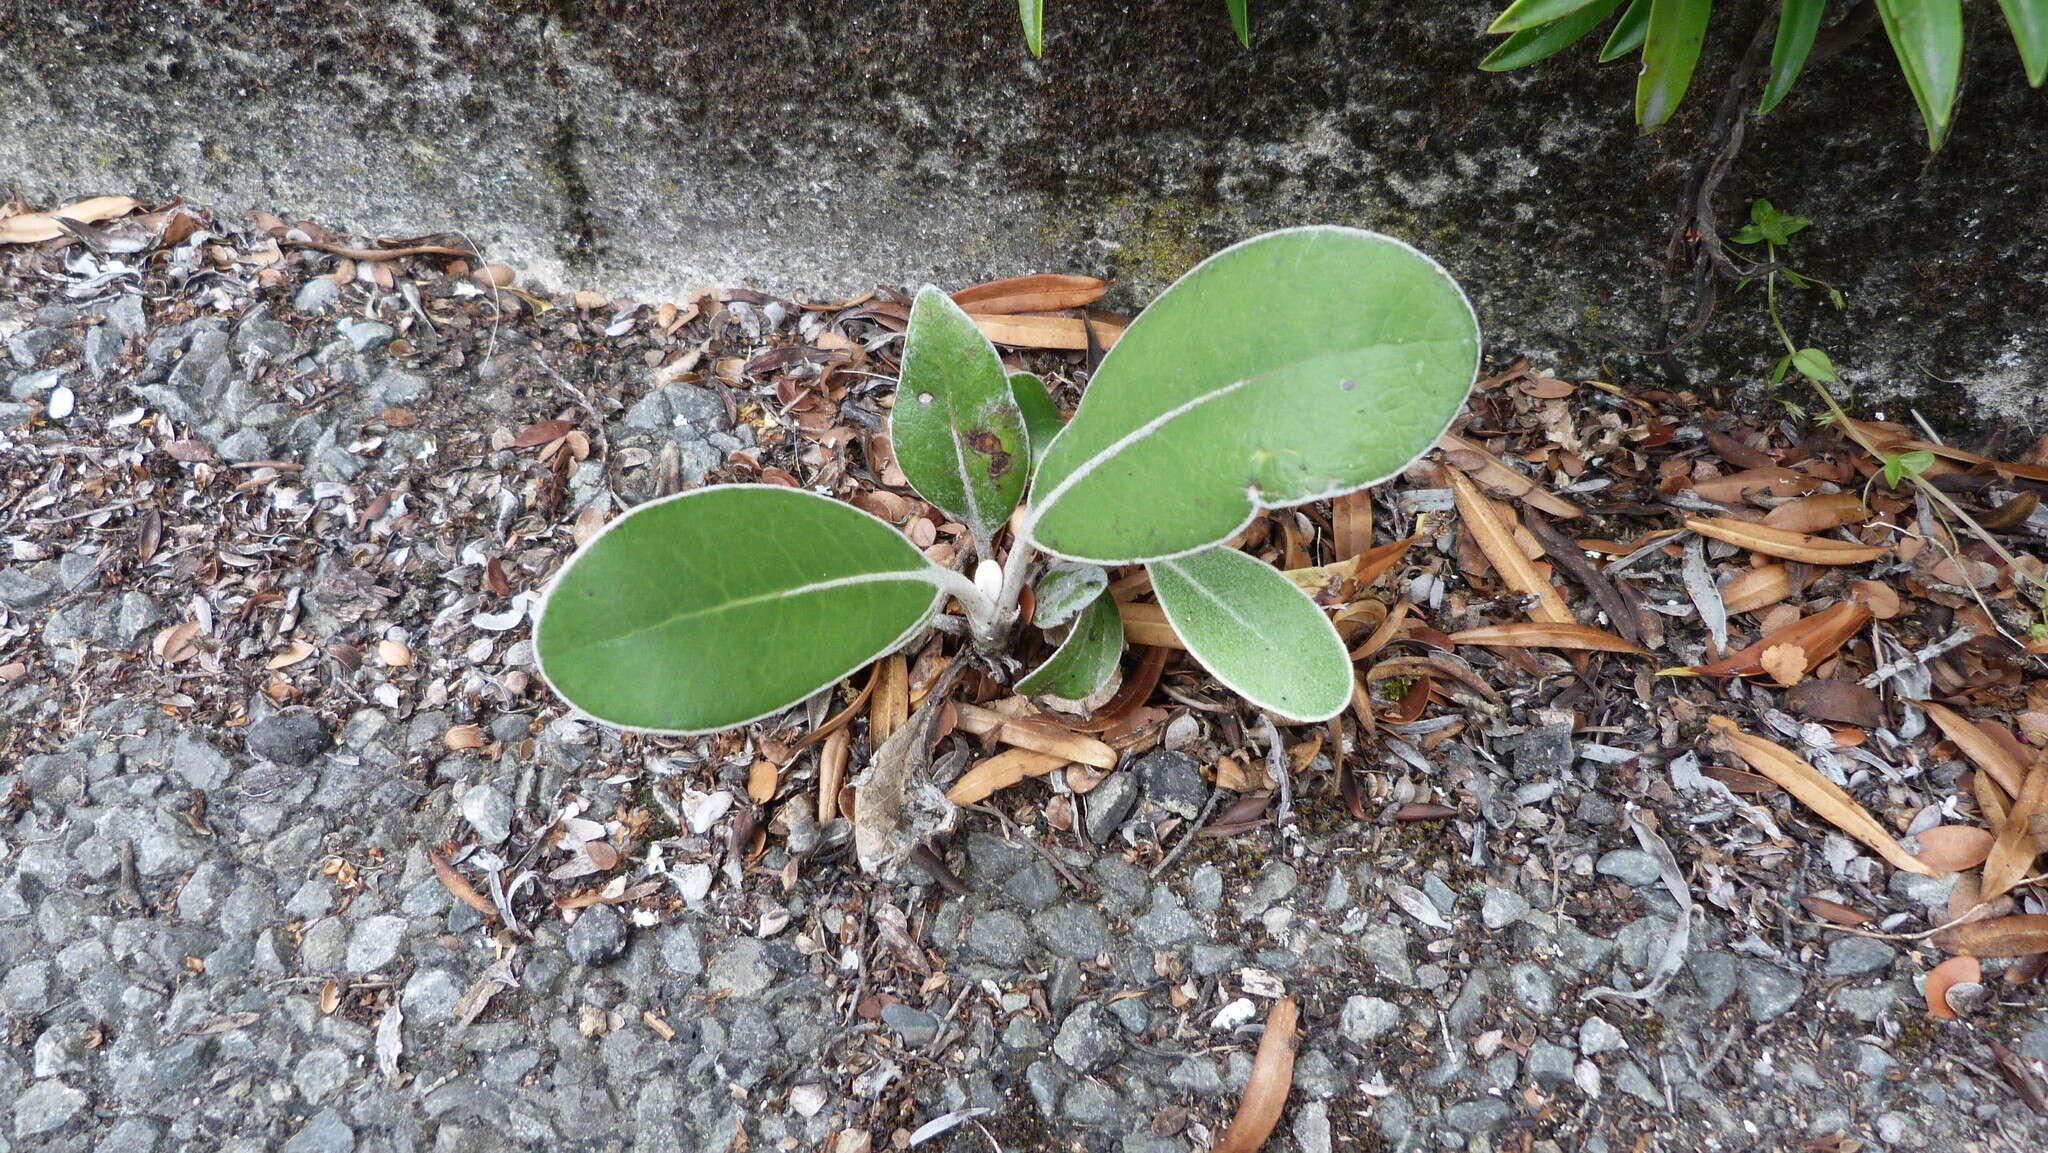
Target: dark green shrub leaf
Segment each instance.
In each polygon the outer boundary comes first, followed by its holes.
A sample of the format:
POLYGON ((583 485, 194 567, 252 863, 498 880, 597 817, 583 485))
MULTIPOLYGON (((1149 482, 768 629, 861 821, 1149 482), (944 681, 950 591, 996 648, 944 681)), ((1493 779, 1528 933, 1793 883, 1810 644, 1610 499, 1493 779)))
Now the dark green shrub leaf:
POLYGON ((2021 56, 2029 84, 2039 88, 2048 77, 2048 0, 2000 0, 2000 4, 2021 56))
POLYGON ((1104 687, 1116 670, 1124 642, 1123 626, 1114 600, 1102 594, 1088 604, 1054 653, 1038 668, 1017 682, 1017 691, 1032 695, 1051 695, 1074 700, 1085 700, 1104 687))
POLYGON ((1642 46, 1646 35, 1651 5, 1651 0, 1631 0, 1630 4, 1614 27, 1599 56, 1599 61, 1605 63, 1634 52, 1642 46))
POLYGON ((1032 624, 1041 629, 1050 629, 1066 623, 1102 594, 1108 583, 1107 573, 1097 565, 1062 561, 1048 569, 1034 588, 1035 604, 1032 624))
POLYGON ((1643 51, 1644 61, 1636 92, 1636 120, 1642 132, 1652 132, 1667 121, 1682 101, 1699 58, 1712 5, 1711 0, 1652 0, 1643 51))
POLYGON ((1042 57, 1042 48, 1044 5, 1044 0, 1019 0, 1020 17, 1023 25, 1028 49, 1034 57, 1042 57))
POLYGON ((1030 444, 1031 466, 1034 470, 1053 440, 1064 426, 1064 421, 1048 390, 1036 375, 1028 372, 1016 372, 1009 375, 1010 388, 1023 419, 1030 444))
POLYGON ((1770 62, 1768 79, 1758 112, 1760 116, 1770 112, 1792 88, 1807 61, 1825 10, 1826 0, 1784 0, 1770 62))
POLYGON ((644 504, 610 525, 566 563, 547 593, 534 633, 540 671, 553 690, 577 708, 613 725, 649 731, 703 733, 742 724, 796 703, 909 640, 922 628, 942 599, 935 568, 895 529, 860 510, 802 490, 769 486, 719 486, 644 504))
POLYGON ((1929 150, 1939 150, 1949 130, 1961 65, 1963 30, 1960 0, 1876 0, 1880 15, 1927 129, 1929 150))
POLYGON ((1320 226, 1272 232, 1217 253, 1169 288, 1130 326, 1101 364, 1077 411, 1050 448, 1033 484, 1031 538, 1054 555, 1100 563, 1126 563, 1185 554, 1222 542, 1263 508, 1293 505, 1366 487, 1401 471, 1431 446, 1459 410, 1475 376, 1480 345, 1475 314, 1453 279, 1429 258, 1396 240, 1355 229, 1320 226))
POLYGON ((1602 0, 1515 0, 1495 20, 1487 31, 1491 34, 1512 33, 1560 20, 1602 2, 1602 0))
POLYGON ((928 286, 919 293, 910 312, 900 383, 890 424, 891 440, 899 466, 919 495, 968 527, 985 558, 989 542, 1015 508, 1029 479, 1030 450, 1022 414, 994 347, 963 310, 938 288, 928 286))
POLYGON ((1159 601, 1170 623, 1197 660, 1224 685, 1258 707, 1301 722, 1326 720, 1349 703, 1353 679, 1348 653, 1335 628, 1307 594, 1277 570, 1236 550, 1220 548, 1147 565, 1159 601))
POLYGON ((1481 61, 1480 68, 1491 71, 1507 71, 1533 64, 1554 54, 1583 37, 1620 4, 1621 0, 1594 0, 1594 2, 1550 23, 1514 32, 1481 61))
POLYGON ((1234 31, 1242 46, 1246 48, 1250 47, 1249 13, 1248 8, 1249 0, 1226 0, 1226 5, 1234 31))

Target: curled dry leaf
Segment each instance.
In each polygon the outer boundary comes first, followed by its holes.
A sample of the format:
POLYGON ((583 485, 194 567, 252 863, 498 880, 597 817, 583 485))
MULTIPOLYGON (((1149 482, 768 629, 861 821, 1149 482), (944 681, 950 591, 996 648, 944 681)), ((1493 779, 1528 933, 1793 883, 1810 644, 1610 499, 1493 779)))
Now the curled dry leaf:
POLYGON ((1069 317, 989 314, 969 311, 970 318, 991 342, 1011 347, 1080 351, 1088 350, 1091 329, 1097 347, 1105 350, 1112 347, 1122 334, 1124 326, 1116 323, 1069 317))
POLYGON ((1524 554, 1514 538, 1513 525, 1503 520, 1492 504, 1459 469, 1450 468, 1443 470, 1453 489, 1460 517, 1472 533, 1474 541, 1510 587, 1536 600, 1528 611, 1532 619, 1560 624, 1576 623, 1561 594, 1524 554))
POLYGON ((990 315, 1000 315, 1082 308, 1094 303, 1109 289, 1110 282, 1090 276, 1065 274, 1034 274, 990 281, 968 287, 951 294, 953 301, 965 311, 990 315))
POLYGON ((765 805, 773 799, 779 784, 779 769, 774 762, 766 759, 760 759, 755 761, 750 771, 747 789, 748 795, 755 803, 765 805))
POLYGON ((152 643, 152 652, 160 662, 167 665, 180 663, 197 655, 198 650, 196 642, 201 633, 201 627, 197 622, 188 620, 162 629, 155 636, 152 643))
POLYGON ((1263 1146, 1277 1124, 1292 1084, 1298 1040, 1298 1009, 1294 997, 1280 998, 1268 1015, 1265 1031, 1255 1056, 1249 1081, 1234 1118, 1213 1148, 1211 1153, 1254 1153, 1263 1146))
POLYGON ((140 201, 128 196, 101 196, 78 201, 66 206, 46 212, 22 214, 0 220, 0 245, 9 244, 36 243, 68 235, 57 218, 88 224, 119 218, 143 207, 140 201))
POLYGON ((1835 901, 1824 898, 1808 896, 1801 898, 1800 904, 1812 915, 1832 924, 1850 927, 1856 927, 1871 924, 1873 919, 1866 913, 1835 901))
POLYGON ((999 790, 1031 777, 1043 776, 1071 763, 1067 758, 1020 748, 1010 748, 976 764, 954 782, 945 796, 957 806, 977 803, 999 790))
POLYGON ((1987 829, 1961 825, 1942 825, 1922 832, 1915 838, 1919 846, 1918 856, 1922 861, 1939 870, 1950 872, 1959 872, 1977 867, 1985 862, 1994 844, 1994 834, 1987 829))
POLYGON ((1923 875, 1939 875, 1939 871, 1906 852, 1894 837, 1869 812, 1805 760, 1770 741, 1743 732, 1734 721, 1718 715, 1707 718, 1710 729, 1720 741, 1752 767, 1777 783, 1825 820, 1873 849, 1896 868, 1923 875))
POLYGON ((270 658, 264 666, 267 671, 274 671, 283 669, 299 663, 314 655, 318 651, 315 646, 303 640, 295 640, 270 658))
POLYGON ((1867 608, 1877 620, 1890 620, 1899 615, 1903 608, 1899 594, 1888 583, 1871 580, 1856 581, 1850 587, 1850 597, 1867 608))
POLYGON ((1730 615, 1754 611, 1777 604, 1789 598, 1797 592, 1789 567, 1782 564, 1766 564, 1743 572, 1721 588, 1725 611, 1730 615))
POLYGON ((430 849, 427 854, 437 877, 443 885, 455 898, 487 918, 495 918, 498 911, 490 899, 477 892, 473 886, 439 852, 430 849))
POLYGON ((1449 640, 1455 645, 1476 645, 1498 647, 1534 647, 1581 651, 1605 651, 1647 657, 1652 655, 1649 651, 1601 629, 1579 624, 1561 624, 1544 621, 1529 621, 1468 629, 1450 635, 1449 640))
POLYGON ((1882 728, 1887 722, 1882 700, 1877 693, 1853 681, 1808 679, 1801 682, 1785 695, 1788 710, 1806 718, 1865 728, 1882 728))
POLYGON ((2039 854, 2032 827, 2034 818, 2048 809, 2048 761, 2035 760, 2022 787, 2015 795, 2013 804, 1999 823, 1995 839, 1984 863, 1981 899, 1990 900, 2007 892, 2027 876, 2039 854))
POLYGON ((1685 527, 1704 536, 1736 545, 1764 555, 1812 564, 1837 565, 1864 563, 1882 558, 1891 552, 1888 547, 1859 545, 1727 518, 1687 517, 1684 521, 1685 527))
POLYGON ((1130 643, 1158 648, 1185 651, 1186 645, 1166 619, 1163 608, 1155 603, 1137 604, 1119 601, 1117 605, 1127 639, 1130 643))
POLYGON ((2010 795, 2018 794, 2026 777, 2022 762, 1982 729, 1948 708, 1937 703, 1924 701, 1918 703, 1948 738, 1958 746, 1966 756, 2010 795))
POLYGON ((1800 676, 1824 661, 1857 634, 1870 617, 1869 610, 1852 601, 1841 601, 1828 608, 1771 631, 1754 643, 1718 660, 1682 669, 1663 671, 1668 674, 1683 673, 1698 676, 1753 676, 1769 673, 1786 685, 1795 684, 1799 677, 1786 678, 1794 657, 1802 657, 1800 676), (1764 657, 1772 648, 1798 648, 1798 653, 1780 654, 1775 670, 1765 667, 1764 657))
POLYGON ((1957 1019, 1960 1015, 1951 1005, 1948 996, 1949 990, 1959 985, 1981 985, 1983 976, 1981 962, 1974 956, 1956 956, 1943 961, 1927 974, 1924 983, 1924 994, 1929 1011, 1933 1016, 1944 1019, 1957 1019))
POLYGON ((1763 523, 1771 527, 1799 533, 1816 533, 1869 519, 1870 512, 1855 493, 1817 493, 1782 504, 1765 515, 1763 523))
POLYGON ((474 724, 463 724, 449 727, 444 734, 444 746, 451 751, 458 751, 482 748, 486 742, 481 728, 474 724))
POLYGON ((1456 468, 1469 474, 1479 483, 1493 489, 1509 493, 1529 506, 1561 519, 1581 517, 1583 509, 1536 483, 1502 462, 1478 443, 1452 433, 1446 433, 1437 440, 1447 460, 1456 468))

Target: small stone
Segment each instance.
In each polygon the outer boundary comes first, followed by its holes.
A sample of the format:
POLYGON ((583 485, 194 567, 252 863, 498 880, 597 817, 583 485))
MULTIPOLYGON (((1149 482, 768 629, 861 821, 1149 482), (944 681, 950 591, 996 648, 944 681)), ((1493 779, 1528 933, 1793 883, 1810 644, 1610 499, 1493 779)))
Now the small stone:
POLYGON ((1195 819, 1207 802, 1211 790, 1201 775, 1199 761, 1185 753, 1166 750, 1156 750, 1139 759, 1133 768, 1143 783, 1145 796, 1168 811, 1187 819, 1195 819))
POLYGON ((435 968, 418 971, 407 981, 401 995, 401 1003, 409 1020, 425 1023, 435 1022, 451 1017, 464 991, 449 970, 435 968))
POLYGON ((1392 1029, 1400 1022, 1401 1007, 1383 999, 1361 995, 1351 995, 1345 1002, 1339 1020, 1339 1033, 1345 1040, 1363 1046, 1392 1029))
POLYGON ((1661 869, 1656 859, 1648 853, 1638 849, 1618 849, 1602 854, 1595 867, 1598 873, 1618 879, 1634 887, 1645 887, 1657 882, 1661 876, 1661 869))
POLYGON ((330 1106, 314 1116, 296 1133, 281 1146, 280 1153, 353 1153, 355 1146, 355 1134, 334 1109, 330 1106))
POLYGON ((142 297, 135 293, 125 293, 105 310, 102 325, 125 338, 143 336, 148 332, 142 297))
POLYGON ((928 1044, 937 1037, 940 1021, 934 1015, 900 1002, 892 1002, 882 1008, 881 1019, 884 1024, 899 1035, 907 1046, 921 1047, 928 1044))
POLYGON ((218 789, 227 783, 233 769, 226 756, 197 734, 189 730, 181 730, 173 743, 168 766, 191 787, 208 792, 218 789))
POLYGON ((1444 1114, 1445 1120, 1452 1128, 1465 1133, 1482 1133, 1489 1132, 1505 1123, 1511 1114, 1511 1109, 1504 1100, 1488 1097, 1463 1102, 1449 1108, 1444 1114))
POLYGON ((1768 1023, 1791 1009, 1804 993, 1804 983, 1799 977, 1775 965, 1755 959, 1746 959, 1742 964, 1745 1000, 1752 1019, 1759 1023, 1768 1023))
POLYGON ((1652 1106, 1664 1106, 1666 1102, 1662 1092, 1636 1061, 1623 1059, 1616 1067, 1614 1084, 1616 1088, 1652 1106))
POLYGON ((1482 923, 1488 930, 1499 930, 1517 921, 1530 911, 1530 903, 1521 894, 1494 886, 1486 886, 1483 890, 1481 900, 1482 923))
POLYGON ((1527 1062, 1527 1071, 1530 1078, 1538 1083, 1554 1085, 1566 1084, 1572 1081, 1575 1058, 1571 1050, 1548 1040, 1538 1040, 1530 1049, 1527 1062))
POLYGON ((1002 1037, 1002 1046, 1013 1052, 1040 1052, 1044 1049, 1045 1041, 1042 1029, 1030 1018, 1021 1015, 1013 1018, 1005 1028, 1002 1037))
POLYGON ((1948 873, 1938 877, 1932 877, 1901 870, 1892 871, 1888 887, 1891 893, 1923 907, 1945 907, 1949 902, 1962 873, 1948 873))
POLYGON ((769 987, 774 975, 765 954, 765 943, 755 938, 743 938, 735 942, 713 959, 705 976, 705 987, 711 991, 729 990, 732 997, 744 998, 759 995, 769 987))
POLYGON ((353 1062, 341 1049, 330 1046, 323 1046, 311 1050, 304 1055, 293 1069, 292 1082, 306 1102, 316 1105, 324 1103, 340 1092, 350 1078, 353 1062))
POLYGON ((56 592, 56 582, 32 575, 24 566, 11 565, 0 568, 0 603, 10 608, 22 610, 36 608, 56 592))
POLYGON ((356 353, 380 351, 391 341, 395 334, 391 326, 375 321, 353 321, 339 325, 341 334, 356 353))
POLYGON ((1214 912, 1220 905, 1223 887, 1223 877, 1221 871, 1212 865, 1202 865, 1191 874, 1189 882, 1189 901, 1194 908, 1206 912, 1214 912))
POLYGON ((1566 723, 1532 727, 1515 740, 1512 750, 1514 772, 1519 777, 1560 777, 1571 768, 1576 758, 1571 725, 1566 723))
POLYGON ((61 328, 37 328, 29 330, 11 338, 8 343, 9 352, 16 365, 23 368, 33 368, 47 353, 63 344, 66 334, 61 328))
POLYGON ((1028 926, 1019 915, 1005 910, 995 910, 977 915, 968 931, 968 947, 972 952, 997 964, 1008 966, 1021 965, 1032 953, 1034 946, 1028 926))
POLYGON ((1036 914, 1032 920, 1033 927, 1048 947, 1057 955, 1078 960, 1091 960, 1110 948, 1107 922, 1096 908, 1069 902, 1036 914))
POLYGON ((1173 1088, 1200 1096, 1219 1097, 1227 1091, 1227 1086, 1214 1062, 1205 1057, 1190 1057, 1180 1062, 1169 1076, 1169 1083, 1173 1088))
POLYGON ((162 610, 154 600, 145 594, 132 590, 122 594, 117 615, 118 637, 124 641, 132 640, 162 619, 162 610))
POLYGON ((1738 976, 1735 958, 1727 953, 1715 952, 1695 953, 1688 958, 1687 966, 1701 995, 1701 1008, 1710 1012, 1717 1009, 1733 995, 1737 988, 1738 976))
POLYGON ((1824 972, 1828 977, 1851 977, 1880 972, 1889 969, 1897 955, 1895 948, 1883 941, 1865 937, 1851 935, 1837 938, 1829 947, 1824 972))
POLYGON ((1618 1028, 1597 1015, 1590 1016, 1582 1023, 1579 1033, 1579 1047, 1582 1055, 1589 1056, 1626 1049, 1628 1045, 1618 1028))
POLYGON ((572 960, 581 965, 597 965, 605 963, 624 951, 627 934, 625 922, 615 908, 604 903, 586 908, 567 934, 566 947, 572 960))
POLYGON ((11 400, 26 401, 42 398, 60 383, 66 374, 64 369, 50 369, 17 376, 8 387, 7 394, 11 400))
POLYGON ((291 708, 267 716, 250 725, 245 743, 251 754, 282 765, 300 767, 308 765, 332 747, 332 741, 317 713, 305 708, 291 708))
POLYGON ((514 807, 504 793, 491 784, 478 784, 470 787, 463 795, 461 809, 464 818, 477 833, 480 843, 486 847, 499 845, 510 836, 514 807))
POLYGON ((1160 885, 1151 893, 1151 902, 1145 913, 1131 923, 1141 940, 1156 947, 1168 947, 1186 940, 1197 933, 1198 926, 1183 904, 1164 885, 1160 885))
POLYGON ((407 925, 406 918, 392 915, 381 915, 368 918, 356 928, 349 941, 345 963, 350 972, 362 974, 377 971, 391 964, 397 958, 407 925))
POLYGON ((1405 988, 1415 986, 1415 973, 1408 955, 1408 940, 1406 932, 1397 925, 1386 924, 1366 929, 1359 937, 1360 949, 1381 979, 1405 988))
POLYGON ((1421 887, 1425 894, 1441 914, 1447 918, 1453 915, 1458 901, 1457 893, 1433 870, 1424 874, 1421 887))
POLYGON ((1301 1153, 1332 1153, 1332 1132, 1326 1105, 1321 1101, 1311 1101, 1296 1112, 1291 1129, 1301 1153))
POLYGON ((1299 876, 1295 869, 1283 862, 1273 861, 1263 867, 1249 892, 1237 902, 1242 917, 1249 919, 1258 918, 1269 908, 1291 895, 1299 885, 1299 876))
POLYGON ((1061 1110, 1068 1119, 1079 1125, 1090 1127, 1104 1127, 1127 1120, 1128 1108, 1121 1095, 1111 1088, 1096 1080, 1084 1080, 1073 1086, 1062 1099, 1061 1110))
POLYGON ((1100 1006, 1092 1001, 1076 1007, 1062 1024, 1053 1042, 1054 1053, 1067 1065, 1083 1073, 1091 1072, 1106 1067, 1122 1052, 1122 1045, 1111 1025, 1105 1020, 1100 1006))
POLYGON ((14 1135, 18 1140, 37 1136, 57 1130, 84 1108, 88 1101, 87 1094, 56 1080, 44 1080, 37 1082, 16 1098, 12 1107, 14 1135))
POLYGON ((329 277, 321 276, 305 282, 294 295, 291 307, 298 313, 310 315, 321 315, 331 310, 339 301, 342 288, 329 277))
POLYGON ((1083 798, 1084 826, 1091 843, 1099 846, 1108 844, 1129 815, 1136 803, 1139 787, 1136 774, 1128 772, 1113 772, 1104 778, 1083 798))
POLYGON ((1508 973, 1508 984, 1517 1001, 1530 1011, 1540 1016, 1546 1016, 1555 1011, 1557 1004, 1558 983, 1554 975, 1546 968, 1538 963, 1525 961, 1512 966, 1508 973))

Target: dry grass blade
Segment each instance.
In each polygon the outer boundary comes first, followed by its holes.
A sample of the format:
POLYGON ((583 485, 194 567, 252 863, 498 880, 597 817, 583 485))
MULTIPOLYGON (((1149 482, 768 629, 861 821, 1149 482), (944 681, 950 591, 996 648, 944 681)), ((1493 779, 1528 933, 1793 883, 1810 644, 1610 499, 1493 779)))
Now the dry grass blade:
POLYGON ((876 686, 870 705, 870 741, 877 746, 884 741, 907 721, 910 710, 910 690, 906 657, 900 653, 894 653, 877 663, 873 676, 876 686))
POLYGON ((1371 490, 1362 490, 1334 498, 1331 503, 1332 541, 1336 561, 1343 561, 1367 552, 1371 547, 1374 521, 1371 490))
POLYGON ((1100 298, 1110 286, 1110 282, 1089 276, 1068 274, 1033 274, 990 281, 968 287, 951 294, 954 301, 964 310, 976 313, 999 315, 1086 307, 1100 298))
POLYGON ((1948 738, 1958 746, 1969 759, 1992 778, 2009 795, 2018 795, 2027 777, 2024 765, 2003 746, 1970 721, 1944 706, 1923 700, 1918 703, 1948 738))
POLYGON ((963 703, 958 705, 958 730, 977 736, 989 736, 1002 743, 1019 748, 1060 757, 1063 761, 1083 764, 1106 770, 1115 768, 1118 762, 1118 753, 1104 742, 1077 732, 1037 722, 1017 720, 978 706, 963 703))
POLYGON ((810 746, 829 737, 833 733, 841 730, 866 706, 876 689, 880 674, 879 668, 871 672, 863 687, 852 702, 794 744, 785 763, 810 746))
POLYGON ((1398 602, 1390 613, 1375 629, 1365 642, 1349 653, 1350 659, 1356 661, 1369 658, 1382 649, 1398 635, 1412 607, 1412 602, 1404 599, 1398 602))
POLYGON ((1947 995, 1950 988, 1963 984, 1981 985, 1983 976, 1981 963, 1975 956, 1954 956, 1942 962, 1927 974, 1924 985, 1924 994, 1930 1013, 1937 1018, 1955 1019, 1960 1016, 1949 1003, 1947 995))
POLYGON ((1935 940, 1940 946, 1953 953, 1983 958, 2014 957, 2048 953, 2048 915, 2026 914, 1973 922, 1955 926, 1935 935, 1935 940))
POLYGON ((490 899, 477 892, 471 884, 438 852, 430 849, 428 853, 430 862, 438 879, 455 898, 487 918, 496 918, 497 909, 490 899))
MULTIPOLYGON (((1716 661, 1679 670, 1663 670, 1668 673, 1682 672, 1697 676, 1756 676, 1771 671, 1765 662, 1767 654, 1776 648, 1795 647, 1803 654, 1803 671, 1811 671, 1855 635, 1870 620, 1871 612, 1859 602, 1841 601, 1821 612, 1812 614, 1767 634, 1754 643, 1716 661)), ((1780 683, 1792 683, 1798 679, 1780 676, 1780 683)))
POLYGON ((833 731, 827 738, 819 756, 819 786, 817 808, 819 825, 827 825, 838 816, 838 798, 850 757, 850 731, 842 727, 833 731))
POLYGON ((1583 514, 1578 506, 1542 487, 1505 464, 1479 444, 1454 434, 1446 433, 1437 442, 1455 468, 1471 474, 1479 483, 1511 494, 1528 505, 1550 515, 1563 519, 1575 518, 1583 514))
POLYGON ((1727 518, 1687 517, 1683 522, 1685 527, 1704 536, 1736 545, 1764 555, 1812 564, 1835 565, 1866 563, 1890 555, 1889 547, 1859 545, 1727 518))
POLYGON ((1511 525, 1503 522, 1490 502, 1462 472, 1453 467, 1444 470, 1453 487, 1460 516, 1473 534, 1474 541, 1510 586, 1535 600, 1529 611, 1533 619, 1560 624, 1576 623, 1561 594, 1534 566, 1515 541, 1511 525))
POLYGON ((1896 868, 1923 875, 1938 876, 1940 872, 1907 852, 1869 812, 1806 761, 1775 743, 1743 732, 1734 721, 1720 715, 1708 717, 1709 726, 1722 743, 1760 773, 1769 777, 1825 820, 1873 849, 1896 868))
POLYGON ((1269 1014, 1243 1098, 1232 1121, 1213 1148, 1211 1153, 1253 1153, 1262 1147, 1278 1123, 1292 1084, 1298 1040, 1298 1008, 1293 996, 1280 999, 1269 1014))
POLYGON ((978 803, 999 790, 1029 778, 1044 776, 1071 763, 1067 758, 1020 748, 1010 748, 976 764, 954 782, 945 795, 955 805, 968 805, 978 803))
POLYGON ((1163 608, 1155 603, 1134 603, 1118 602, 1117 607, 1122 620, 1126 638, 1130 643, 1184 651, 1188 648, 1166 619, 1163 608))
POLYGON ((1539 622, 1518 622, 1463 630, 1448 637, 1456 645, 1553 648, 1566 650, 1615 652, 1644 657, 1653 656, 1649 651, 1601 629, 1579 624, 1559 624, 1539 622))
POLYGON ((1113 346, 1123 333, 1123 326, 1101 321, 1084 322, 1081 318, 1026 315, 1001 315, 970 312, 970 316, 983 333, 994 343, 1014 347, 1077 351, 1089 349, 1089 328, 1093 329, 1096 345, 1105 350, 1113 346))
POLYGON ((1991 900, 2007 892, 2027 876, 2039 852, 2032 831, 2033 818, 2048 808, 2048 762, 2037 760, 2031 768, 2022 789, 2017 793, 2013 804, 1999 825, 1995 840, 1984 863, 1981 899, 1991 900))

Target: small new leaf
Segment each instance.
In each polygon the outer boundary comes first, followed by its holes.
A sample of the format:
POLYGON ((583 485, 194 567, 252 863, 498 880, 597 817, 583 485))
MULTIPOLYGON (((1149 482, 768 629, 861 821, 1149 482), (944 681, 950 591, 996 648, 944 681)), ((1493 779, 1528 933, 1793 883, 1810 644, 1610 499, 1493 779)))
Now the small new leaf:
POLYGON ((1072 700, 1085 700, 1101 690, 1115 672, 1124 642, 1122 621, 1115 602, 1106 595, 1099 595, 1083 610, 1057 649, 1041 666, 1016 683, 1018 692, 1033 695, 1050 695, 1072 700))
POLYGON ((1936 458, 1932 453, 1924 450, 1914 450, 1885 457, 1883 468, 1883 475, 1889 487, 1897 488, 1902 481, 1910 477, 1917 477, 1934 465, 1936 458))
POLYGON ((1035 597, 1033 625, 1041 629, 1053 629, 1071 620, 1103 592, 1108 582, 1107 573, 1093 564, 1062 562, 1052 566, 1040 579, 1034 589, 1035 597))
POLYGON ((1811 225, 1811 218, 1803 216, 1778 212, 1768 200, 1760 198, 1751 204, 1750 221, 1729 238, 1733 243, 1750 244, 1767 241, 1776 245, 1787 245, 1791 236, 1811 225))
POLYGON ((995 349, 965 312, 940 289, 928 286, 919 293, 910 312, 898 394, 890 425, 891 442, 901 469, 919 495, 968 527, 983 558, 989 556, 989 543, 1017 505, 1028 479, 1030 452, 1024 417, 995 349))
POLYGON ((1799 350, 1791 356, 1792 366, 1809 379, 1831 383, 1838 380, 1829 357, 1820 349, 1808 347, 1799 350))

